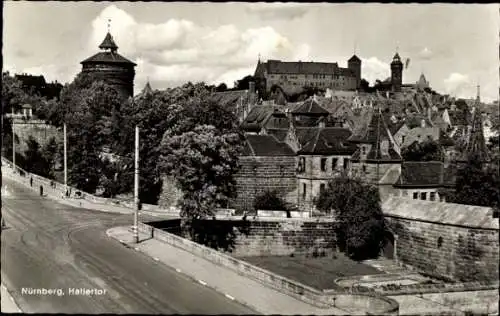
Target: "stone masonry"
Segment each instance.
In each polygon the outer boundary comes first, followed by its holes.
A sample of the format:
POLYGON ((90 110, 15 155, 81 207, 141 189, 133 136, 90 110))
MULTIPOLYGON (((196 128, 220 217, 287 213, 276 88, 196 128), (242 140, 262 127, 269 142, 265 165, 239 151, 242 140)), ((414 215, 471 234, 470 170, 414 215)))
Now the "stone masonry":
POLYGON ((267 190, 276 190, 288 203, 297 204, 297 189, 296 166, 296 157, 292 156, 242 156, 239 160, 241 167, 235 177, 237 185, 237 197, 230 205, 231 208, 248 209, 252 209, 255 197, 267 190))

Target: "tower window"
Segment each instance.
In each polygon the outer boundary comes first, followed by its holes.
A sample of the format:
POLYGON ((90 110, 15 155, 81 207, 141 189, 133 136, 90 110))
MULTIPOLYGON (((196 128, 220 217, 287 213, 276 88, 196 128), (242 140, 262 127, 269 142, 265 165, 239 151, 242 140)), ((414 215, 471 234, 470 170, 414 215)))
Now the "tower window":
POLYGON ((413 195, 413 199, 418 199, 418 192, 414 192, 413 195))
POLYGON ((307 186, 304 182, 303 185, 303 190, 302 195, 304 200, 306 197, 306 190, 307 186))

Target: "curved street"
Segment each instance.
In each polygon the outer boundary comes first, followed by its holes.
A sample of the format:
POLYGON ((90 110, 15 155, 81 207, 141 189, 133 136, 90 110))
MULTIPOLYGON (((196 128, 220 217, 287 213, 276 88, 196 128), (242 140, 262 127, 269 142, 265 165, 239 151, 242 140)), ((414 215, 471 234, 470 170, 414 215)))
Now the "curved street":
MULTIPOLYGON (((107 228, 132 224, 132 215, 113 214, 72 207, 41 197, 29 189, 3 176, 2 187, 7 186, 7 191, 2 190, 2 211, 8 228, 2 230, 1 269, 2 282, 7 288, 21 310, 26 313, 96 313, 187 314, 256 314, 253 310, 227 298, 223 295, 201 285, 142 254, 127 248, 105 234, 107 228)), ((141 215, 141 220, 151 220, 151 216, 141 215)))

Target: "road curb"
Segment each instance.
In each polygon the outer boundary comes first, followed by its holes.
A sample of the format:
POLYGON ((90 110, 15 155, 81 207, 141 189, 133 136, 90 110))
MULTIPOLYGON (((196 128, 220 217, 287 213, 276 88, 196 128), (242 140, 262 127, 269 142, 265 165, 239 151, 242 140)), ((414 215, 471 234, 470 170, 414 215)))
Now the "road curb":
MULTIPOLYGON (((150 258, 156 262, 160 263, 165 266, 169 268, 173 269, 178 273, 190 279, 194 282, 209 288, 226 297, 227 298, 253 310, 258 313, 265 314, 265 312, 261 312, 258 307, 251 305, 246 302, 239 300, 222 290, 215 286, 211 285, 206 282, 195 277, 185 272, 178 268, 169 265, 159 260, 158 258, 154 257, 143 251, 138 247, 136 247, 129 243, 125 242, 117 237, 110 234, 108 236, 117 240, 124 246, 127 248, 132 249, 150 258)), ((111 230, 114 228, 111 228, 107 230, 107 232, 111 230)))

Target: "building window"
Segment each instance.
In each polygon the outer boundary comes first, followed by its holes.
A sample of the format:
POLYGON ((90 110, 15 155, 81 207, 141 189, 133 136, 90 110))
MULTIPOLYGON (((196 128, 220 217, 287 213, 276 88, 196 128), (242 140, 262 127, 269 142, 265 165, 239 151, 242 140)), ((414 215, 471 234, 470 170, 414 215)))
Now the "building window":
POLYGON ((326 171, 326 163, 327 159, 325 158, 321 158, 321 171, 326 171))
POLYGON ((365 155, 366 153, 366 147, 364 146, 363 145, 361 149, 362 151, 362 155, 365 155))
POLYGON ((325 185, 326 184, 322 183, 320 185, 320 194, 322 194, 325 190, 325 185))
POLYGON ((363 165, 362 167, 363 173, 366 173, 366 165, 363 165))
POLYGON ((418 192, 414 192, 413 195, 413 199, 418 199, 418 192))
POLYGON ((344 158, 343 161, 343 169, 346 170, 348 169, 349 161, 349 159, 348 158, 344 158))
POLYGON ((405 138, 404 134, 401 138, 401 142, 403 145, 405 138))
POLYGON ((303 183, 303 190, 302 195, 304 200, 306 197, 306 189, 307 187, 305 183, 303 183))
POLYGON ((421 195, 421 200, 426 200, 427 194, 426 196, 426 192, 422 192, 421 195))
POLYGON ((434 192, 430 192, 430 201, 435 201, 436 199, 436 193, 434 192))
POLYGON ((332 158, 332 171, 336 170, 337 168, 338 158, 332 158))

